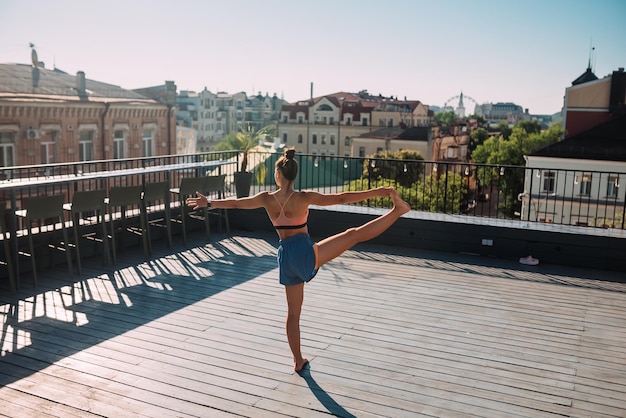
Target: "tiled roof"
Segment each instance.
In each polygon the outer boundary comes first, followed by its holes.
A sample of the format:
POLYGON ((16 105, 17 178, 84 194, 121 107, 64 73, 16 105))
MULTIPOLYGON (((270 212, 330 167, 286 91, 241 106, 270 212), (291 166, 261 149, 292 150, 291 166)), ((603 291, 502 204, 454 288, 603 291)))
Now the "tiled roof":
POLYGON ((79 95, 77 88, 77 76, 68 74, 58 69, 39 68, 39 78, 37 87, 33 87, 33 69, 32 65, 5 63, 0 63, 0 97, 5 98, 50 100, 51 99, 61 100, 114 101, 140 101, 155 102, 133 91, 124 89, 118 86, 88 79, 85 79, 85 85, 86 95, 79 95))
POLYGON ((406 129, 399 127, 389 127, 366 133, 359 135, 359 137, 368 138, 373 138, 396 139, 401 140, 424 141, 428 141, 428 137, 429 127, 414 127, 406 129))
POLYGON ((539 156, 561 158, 614 161, 626 162, 626 114, 612 119, 608 121, 590 129, 551 145, 545 147, 530 154, 533 156, 539 156))

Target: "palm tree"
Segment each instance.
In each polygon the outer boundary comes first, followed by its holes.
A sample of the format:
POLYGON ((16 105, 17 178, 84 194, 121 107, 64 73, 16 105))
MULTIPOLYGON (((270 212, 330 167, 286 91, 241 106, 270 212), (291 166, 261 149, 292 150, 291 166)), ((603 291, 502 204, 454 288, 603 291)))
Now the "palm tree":
POLYGON ((271 136, 275 130, 275 125, 267 125, 255 131, 249 122, 246 126, 239 125, 239 131, 236 136, 237 142, 236 149, 243 153, 239 172, 246 172, 248 164, 248 156, 251 150, 255 148, 259 144, 260 140, 265 139, 266 136, 271 136))
POLYGON ((249 196, 253 173, 248 172, 248 160, 249 154, 259 143, 263 139, 273 133, 275 129, 274 125, 268 125, 257 130, 255 130, 249 122, 246 126, 239 125, 239 131, 233 139, 233 147, 243 154, 242 157, 239 171, 234 174, 235 185, 237 197, 244 197, 249 196))

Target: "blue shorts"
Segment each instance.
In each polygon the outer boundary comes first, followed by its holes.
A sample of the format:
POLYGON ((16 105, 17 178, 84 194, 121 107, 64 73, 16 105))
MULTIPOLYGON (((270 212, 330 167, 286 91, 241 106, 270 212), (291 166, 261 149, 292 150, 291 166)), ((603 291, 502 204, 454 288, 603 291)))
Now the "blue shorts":
POLYGON ((301 233, 279 241, 278 253, 277 257, 279 269, 279 279, 280 283, 286 286, 299 284, 310 281, 316 275, 318 270, 315 269, 316 259, 315 252, 313 246, 314 244, 308 233, 301 233))

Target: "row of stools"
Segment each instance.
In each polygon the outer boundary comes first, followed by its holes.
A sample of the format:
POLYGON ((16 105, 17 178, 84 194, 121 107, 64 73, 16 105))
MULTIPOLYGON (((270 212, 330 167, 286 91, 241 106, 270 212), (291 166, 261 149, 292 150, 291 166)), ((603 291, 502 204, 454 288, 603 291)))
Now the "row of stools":
MULTIPOLYGON (((80 191, 74 193, 71 202, 67 203, 63 194, 30 197, 25 203, 25 208, 15 211, 15 216, 22 220, 24 233, 28 235, 28 251, 18 250, 18 254, 28 256, 31 261, 34 286, 38 285, 37 278, 36 241, 41 241, 44 231, 51 228, 56 231, 59 225, 62 231, 62 243, 48 246, 57 248, 65 252, 69 272, 73 274, 72 252, 74 252, 79 274, 82 273, 81 241, 86 239, 98 242, 102 247, 103 264, 108 265, 117 263, 117 251, 121 233, 129 232, 141 238, 145 258, 149 259, 152 254, 151 228, 156 227, 163 228, 170 249, 172 245, 172 222, 180 222, 182 226, 183 242, 187 245, 187 238, 189 218, 203 219, 206 235, 210 239, 210 227, 209 216, 215 215, 220 217, 220 229, 223 221, 229 233, 228 212, 222 209, 206 208, 195 211, 185 205, 186 197, 195 195, 196 190, 211 197, 223 197, 225 189, 225 175, 186 178, 182 178, 178 188, 170 188, 169 182, 148 183, 141 185, 111 187, 108 192, 104 189, 80 191), (170 197, 173 193, 176 197, 176 206, 180 207, 180 216, 172 218, 172 206, 170 197), (70 240, 65 214, 70 214, 72 235, 70 240), (131 225, 127 222, 130 217, 139 221, 131 225)), ((15 263, 20 261, 13 259, 7 218, 10 214, 5 202, 0 202, 0 229, 2 233, 5 256, 11 290, 15 291, 19 284, 15 277, 15 263)))

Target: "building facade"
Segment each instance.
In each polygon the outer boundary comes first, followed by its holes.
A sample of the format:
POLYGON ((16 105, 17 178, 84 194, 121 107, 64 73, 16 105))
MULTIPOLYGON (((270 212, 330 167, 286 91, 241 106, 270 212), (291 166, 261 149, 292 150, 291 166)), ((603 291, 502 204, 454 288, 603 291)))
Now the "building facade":
POLYGON ((610 228, 623 227, 626 210, 626 189, 624 185, 626 178, 626 75, 622 67, 603 79, 597 79, 589 69, 566 89, 563 113, 566 136, 563 140, 536 151, 526 157, 526 176, 524 184, 524 192, 519 195, 522 202, 521 219, 610 228), (567 201, 567 205, 557 204, 567 201))
POLYGON ((0 166, 4 167, 140 157, 167 155, 175 152, 175 110, 174 106, 113 85, 87 79, 82 71, 73 76, 56 69, 48 70, 40 62, 32 65, 16 64, 0 64, 0 166))
POLYGON ((275 96, 271 97, 267 95, 263 96, 260 94, 248 97, 244 91, 232 94, 224 92, 213 93, 206 88, 197 95, 198 108, 196 125, 197 133, 197 151, 210 151, 231 132, 237 132, 240 126, 250 126, 256 130, 276 122, 281 108, 284 101, 275 96))
MULTIPOLYGON (((283 105, 280 114, 278 126, 278 134, 280 141, 289 147, 293 146, 301 153, 324 156, 357 156, 361 146, 354 148, 353 139, 381 129, 397 127, 403 129, 430 126, 433 117, 427 106, 418 101, 410 101, 371 95, 365 90, 358 93, 341 92, 283 105)), ((379 148, 370 144, 367 148, 379 148)))
POLYGON ((624 106, 626 86, 626 74, 622 68, 599 80, 588 66, 585 73, 572 82, 572 86, 565 89, 563 116, 563 128, 568 136, 575 135, 601 123, 608 121, 616 114, 624 111, 624 106))

